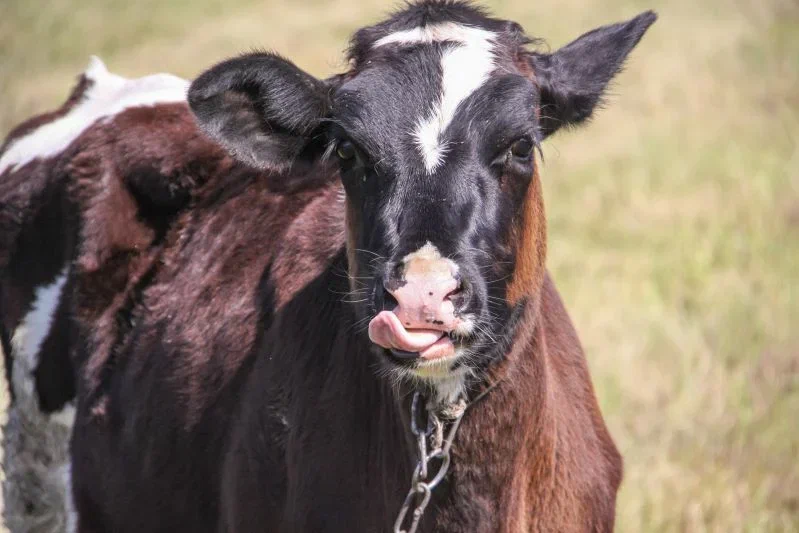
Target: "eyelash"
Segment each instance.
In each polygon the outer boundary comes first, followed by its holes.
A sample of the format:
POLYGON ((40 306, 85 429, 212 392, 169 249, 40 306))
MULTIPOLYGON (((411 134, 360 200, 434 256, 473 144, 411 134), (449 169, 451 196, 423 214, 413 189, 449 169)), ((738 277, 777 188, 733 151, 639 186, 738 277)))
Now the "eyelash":
POLYGON ((491 165, 493 167, 505 168, 514 162, 525 163, 532 161, 534 152, 538 144, 533 139, 528 136, 524 136, 516 138, 501 151, 496 155, 491 165), (520 157, 513 154, 512 151, 514 145, 521 140, 524 140, 530 143, 531 147, 529 154, 525 157, 520 157))

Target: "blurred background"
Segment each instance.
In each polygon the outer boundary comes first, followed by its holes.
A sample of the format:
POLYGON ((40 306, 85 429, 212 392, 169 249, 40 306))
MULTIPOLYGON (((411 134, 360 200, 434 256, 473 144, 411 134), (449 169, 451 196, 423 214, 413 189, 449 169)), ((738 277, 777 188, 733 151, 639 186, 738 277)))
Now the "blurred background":
MULTIPOLYGON (((485 2, 497 16, 518 21, 532 35, 546 39, 553 49, 597 26, 628 18, 645 9, 655 8, 661 17, 631 56, 628 67, 615 83, 608 105, 587 128, 559 134, 545 144, 543 176, 549 220, 549 265, 584 343, 601 406, 612 433, 625 458, 625 478, 618 505, 618 532, 702 531, 723 532, 799 531, 799 130, 799 2, 792 0, 500 0, 485 2)), ((275 49, 321 77, 343 69, 343 50, 351 31, 377 20, 395 5, 389 2, 354 0, 0 0, 0 138, 25 117, 60 105, 92 53, 99 55, 113 72, 132 77, 165 70, 190 79, 218 60, 255 47, 275 49)))

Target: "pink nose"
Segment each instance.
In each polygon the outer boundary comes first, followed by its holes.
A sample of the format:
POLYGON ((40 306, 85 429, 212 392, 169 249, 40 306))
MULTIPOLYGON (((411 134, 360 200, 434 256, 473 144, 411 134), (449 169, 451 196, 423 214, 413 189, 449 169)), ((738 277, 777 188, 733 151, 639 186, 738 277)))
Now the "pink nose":
POLYGON ((455 310, 454 305, 450 298, 459 288, 459 281, 451 276, 428 276, 406 281, 403 286, 388 291, 396 300, 398 304, 393 311, 404 327, 411 329, 431 329, 443 331, 451 331, 456 327, 459 321, 455 316, 455 310))

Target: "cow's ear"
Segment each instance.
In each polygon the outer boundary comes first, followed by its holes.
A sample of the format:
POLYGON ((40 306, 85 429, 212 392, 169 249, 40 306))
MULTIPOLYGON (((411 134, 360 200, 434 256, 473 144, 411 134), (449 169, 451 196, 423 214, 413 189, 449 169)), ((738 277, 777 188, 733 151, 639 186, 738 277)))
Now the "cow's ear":
POLYGON ((258 168, 283 171, 298 163, 313 161, 322 151, 318 137, 320 126, 329 109, 327 84, 306 73, 284 58, 268 53, 253 53, 222 62, 203 73, 192 83, 188 92, 189 104, 201 127, 208 135, 220 143, 236 158, 258 168))
POLYGON ((587 33, 552 54, 531 54, 530 59, 540 89, 541 105, 540 125, 544 138, 564 126, 576 125, 591 117, 594 110, 600 102, 611 79, 621 70, 625 59, 657 17, 653 11, 647 11, 629 21, 602 27, 587 33))

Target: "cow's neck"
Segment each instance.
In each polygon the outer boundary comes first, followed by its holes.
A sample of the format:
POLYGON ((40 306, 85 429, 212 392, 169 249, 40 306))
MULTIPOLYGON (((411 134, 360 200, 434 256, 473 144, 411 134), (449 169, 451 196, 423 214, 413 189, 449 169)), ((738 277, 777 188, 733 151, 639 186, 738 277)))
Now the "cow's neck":
MULTIPOLYGON (((514 531, 528 530, 521 518, 530 515, 526 508, 530 501, 531 479, 545 483, 551 472, 555 433, 550 426, 553 422, 548 406, 550 371, 546 357, 546 338, 538 317, 547 310, 540 308, 540 298, 527 300, 517 322, 510 349, 489 368, 491 391, 467 410, 453 446, 451 467, 445 483, 437 488, 423 522, 423 531, 447 532, 514 531)), ((323 470, 327 474, 315 483, 311 494, 289 495, 289 499, 300 503, 295 515, 303 527, 310 528, 326 519, 310 501, 320 505, 319 493, 347 494, 358 511, 349 518, 366 530, 378 530, 391 524, 410 485, 411 469, 416 459, 416 450, 409 428, 410 391, 406 390, 397 397, 395 390, 377 377, 371 344, 364 332, 357 333, 339 301, 334 312, 321 313, 323 319, 334 317, 342 346, 311 350, 313 363, 298 375, 297 390, 316 390, 321 398, 339 397, 340 401, 314 402, 314 406, 296 426, 324 436, 317 440, 304 437, 306 442, 318 442, 324 449, 307 456, 302 465, 309 477, 323 470), (316 463, 311 457, 327 457, 331 454, 339 459, 331 462, 316 463), (328 350, 332 353, 328 364, 322 364, 318 355, 328 350), (321 384, 309 381, 308 369, 321 379, 321 384)), ((335 264, 326 283, 342 283, 341 269, 335 264)), ((299 359, 288 357, 295 365, 299 359)))
POLYGON ((490 368, 490 382, 494 386, 485 396, 468 408, 453 447, 453 459, 445 491, 436 497, 436 509, 429 521, 431 531, 442 532, 471 531, 527 531, 531 525, 527 521, 530 479, 546 480, 555 448, 554 431, 546 430, 554 422, 547 408, 549 372, 546 356, 546 342, 544 328, 538 318, 540 314, 540 299, 527 302, 518 323, 510 350, 490 368))

